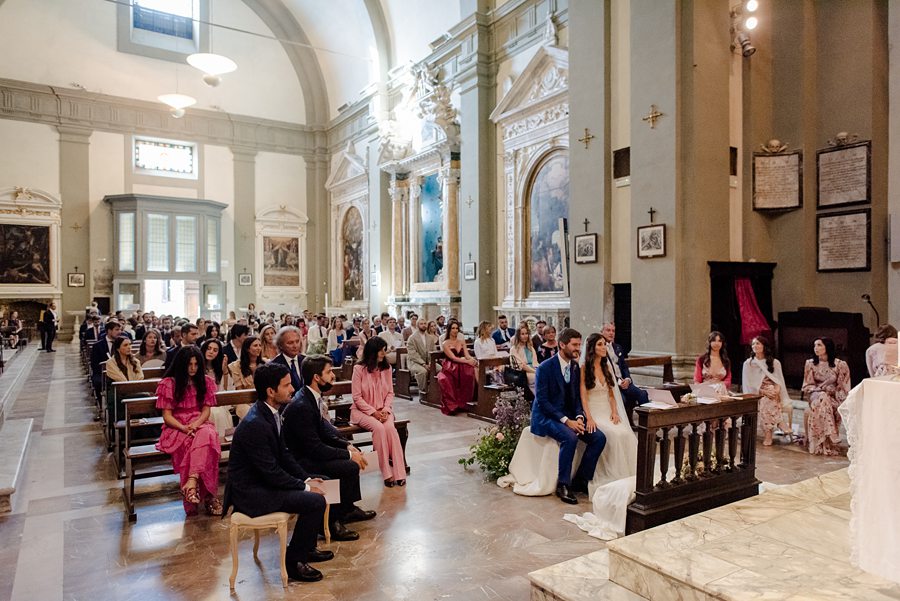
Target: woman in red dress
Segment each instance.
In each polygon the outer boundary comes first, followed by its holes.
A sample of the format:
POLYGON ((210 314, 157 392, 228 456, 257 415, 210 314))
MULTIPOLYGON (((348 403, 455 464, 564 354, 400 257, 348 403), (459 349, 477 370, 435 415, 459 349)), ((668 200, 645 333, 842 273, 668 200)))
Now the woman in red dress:
POLYGON ((478 361, 470 356, 465 343, 457 338, 459 327, 458 322, 451 322, 447 331, 447 337, 442 347, 445 357, 443 361, 442 370, 437 377, 442 392, 441 411, 447 415, 451 415, 457 411, 466 409, 469 402, 473 400, 475 381, 475 367, 478 361))

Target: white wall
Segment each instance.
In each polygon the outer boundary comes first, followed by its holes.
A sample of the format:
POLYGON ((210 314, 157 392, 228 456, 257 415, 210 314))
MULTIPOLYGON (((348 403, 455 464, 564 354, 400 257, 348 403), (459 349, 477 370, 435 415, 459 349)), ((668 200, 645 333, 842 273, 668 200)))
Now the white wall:
POLYGON ((431 53, 429 44, 461 20, 458 0, 382 0, 382 4, 395 48, 395 65, 402 65, 410 61, 417 62, 423 59, 431 53))
MULTIPOLYGON (((611 82, 610 115, 610 152, 630 145, 630 0, 613 0, 610 11, 611 27, 611 50, 610 73, 611 82)), ((634 234, 631 219, 631 186, 616 187, 614 182, 611 191, 610 236, 611 240, 610 275, 611 284, 631 282, 631 255, 635 250, 632 243, 634 234)))
POLYGON ((49 193, 56 198, 60 198, 59 169, 59 135, 55 127, 47 125, 5 120, 0 120, 0 188, 19 186, 39 189, 49 193))
MULTIPOLYGON (((3 41, 0 77, 65 87, 77 82, 89 91, 153 101, 161 94, 175 92, 177 72, 178 90, 198 99, 197 107, 207 109, 216 106, 230 113, 301 123, 305 122, 302 92, 294 70, 279 43, 253 36, 212 28, 213 51, 230 56, 238 65, 238 71, 225 76, 220 87, 211 88, 202 83, 199 72, 192 67, 117 51, 116 3, 99 0, 6 0, 0 7, 0 37, 3 41)), ((214 22, 272 35, 259 18, 239 0, 213 0, 212 17, 214 22)))
MULTIPOLYGON (((103 202, 103 196, 125 193, 125 135, 102 132, 95 132, 91 135, 89 152, 90 230, 91 280, 89 284, 92 298, 100 293, 94 290, 94 278, 105 270, 113 271, 115 260, 114 249, 112 248, 113 232, 113 223, 109 205, 103 202)), ((104 295, 111 293, 107 291, 104 295)))
POLYGON ((221 249, 220 266, 222 278, 226 283, 226 306, 224 315, 235 308, 234 300, 236 283, 234 274, 235 270, 234 245, 234 189, 233 160, 230 148, 218 146, 204 145, 204 174, 205 198, 229 205, 222 213, 221 228, 221 249))

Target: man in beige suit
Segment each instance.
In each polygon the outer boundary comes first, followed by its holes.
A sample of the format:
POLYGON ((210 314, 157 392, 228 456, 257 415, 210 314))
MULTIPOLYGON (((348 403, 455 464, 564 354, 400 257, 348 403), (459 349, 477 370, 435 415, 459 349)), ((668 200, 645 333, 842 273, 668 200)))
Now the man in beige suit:
POLYGON ((407 367, 416 380, 421 395, 425 392, 426 377, 431 351, 436 349, 436 341, 435 337, 427 333, 427 320, 421 318, 417 323, 417 330, 411 335, 407 341, 407 367))

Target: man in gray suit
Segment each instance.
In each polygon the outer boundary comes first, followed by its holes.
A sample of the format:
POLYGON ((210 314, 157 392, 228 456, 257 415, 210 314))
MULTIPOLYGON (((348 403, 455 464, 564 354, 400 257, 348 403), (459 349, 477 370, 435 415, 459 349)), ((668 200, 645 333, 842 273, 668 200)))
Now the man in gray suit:
POLYGON ((436 341, 432 335, 427 334, 427 320, 423 319, 419 319, 417 323, 417 328, 415 332, 411 334, 407 341, 407 365, 409 370, 416 380, 420 393, 424 393, 427 373, 430 356, 431 351, 435 350, 436 341))

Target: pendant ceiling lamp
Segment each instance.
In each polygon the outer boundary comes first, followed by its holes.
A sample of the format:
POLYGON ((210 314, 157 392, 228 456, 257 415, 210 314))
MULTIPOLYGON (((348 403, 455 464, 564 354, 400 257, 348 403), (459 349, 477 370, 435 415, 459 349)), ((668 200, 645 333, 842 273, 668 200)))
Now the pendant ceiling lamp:
POLYGON ((203 81, 208 85, 212 87, 218 86, 221 82, 220 75, 232 72, 237 69, 237 65, 234 61, 224 56, 211 53, 196 53, 187 57, 187 63, 193 67, 203 72, 203 81))
POLYGON ((197 103, 196 99, 190 96, 178 93, 174 93, 172 94, 166 94, 158 96, 158 100, 171 108, 170 112, 174 118, 181 118, 185 113, 184 109, 197 103))

